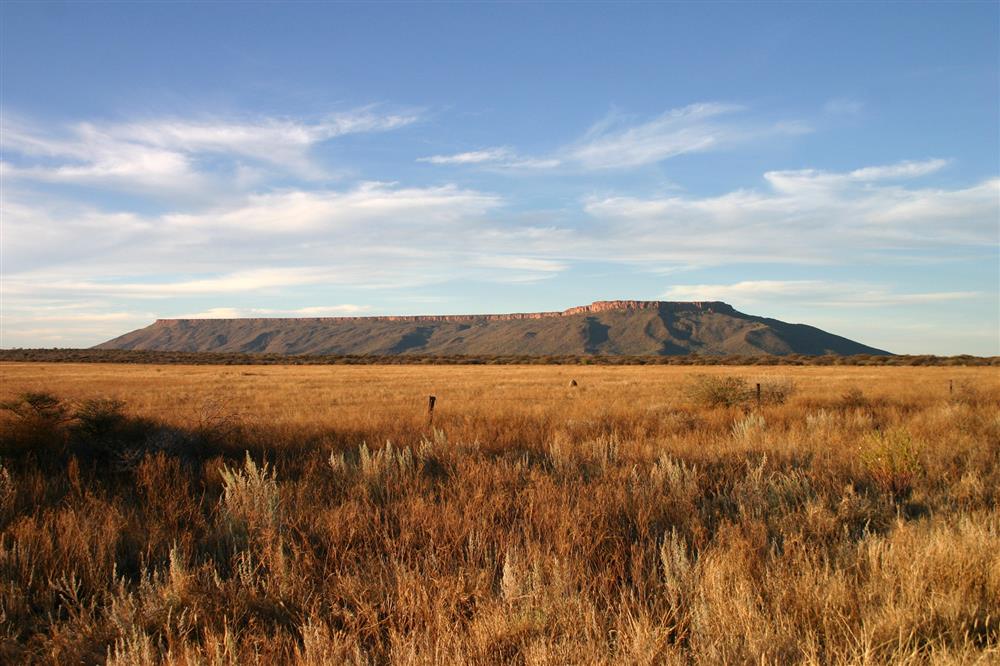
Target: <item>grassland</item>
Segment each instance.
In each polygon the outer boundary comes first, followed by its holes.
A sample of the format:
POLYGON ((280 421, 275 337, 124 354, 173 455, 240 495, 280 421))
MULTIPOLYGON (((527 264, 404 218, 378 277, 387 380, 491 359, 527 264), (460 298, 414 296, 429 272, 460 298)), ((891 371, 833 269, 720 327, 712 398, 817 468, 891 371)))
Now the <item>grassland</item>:
POLYGON ((991 367, 357 366, 221 366, 7 363, 0 365, 0 463, 0 663, 226 664, 445 663, 707 663, 997 663, 1000 653, 1000 380, 991 367), (432 425, 426 411, 428 394, 438 397, 432 425))

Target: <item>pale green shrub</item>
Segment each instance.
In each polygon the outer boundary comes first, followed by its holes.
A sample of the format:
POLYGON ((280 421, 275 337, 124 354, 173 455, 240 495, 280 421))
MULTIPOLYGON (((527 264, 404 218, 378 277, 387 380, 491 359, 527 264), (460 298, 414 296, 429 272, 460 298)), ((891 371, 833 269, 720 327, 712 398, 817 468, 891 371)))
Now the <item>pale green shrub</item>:
POLYGON ((224 486, 222 505, 227 517, 232 521, 245 523, 250 529, 265 530, 275 529, 278 524, 280 499, 275 473, 266 462, 259 467, 253 460, 247 451, 243 468, 232 469, 224 465, 220 472, 224 486))

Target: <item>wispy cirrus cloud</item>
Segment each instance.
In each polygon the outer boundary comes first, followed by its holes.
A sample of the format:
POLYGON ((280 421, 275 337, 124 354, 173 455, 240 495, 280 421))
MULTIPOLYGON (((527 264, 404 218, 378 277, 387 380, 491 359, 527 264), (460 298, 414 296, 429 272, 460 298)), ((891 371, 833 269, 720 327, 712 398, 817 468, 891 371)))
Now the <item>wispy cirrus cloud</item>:
POLYGON ((423 162, 440 165, 451 164, 456 164, 460 165, 469 164, 478 164, 504 162, 513 158, 514 154, 510 148, 498 147, 449 155, 437 155, 426 157, 418 158, 417 162, 423 162))
POLYGON ((566 150, 568 157, 585 168, 600 170, 636 167, 659 162, 682 154, 728 148, 747 141, 778 135, 799 134, 811 131, 804 123, 787 121, 760 123, 736 118, 746 108, 738 105, 714 103, 701 103, 667 111, 654 119, 636 124, 629 124, 611 118, 592 127, 582 139, 566 150))
POLYGON ((667 299, 701 301, 720 300, 742 304, 772 302, 777 299, 802 305, 829 307, 878 307, 946 302, 984 297, 980 291, 901 292, 886 286, 862 282, 829 281, 821 280, 755 280, 724 284, 673 285, 663 295, 667 299))
POLYGON ((8 115, 0 134, 4 151, 17 159, 2 163, 3 175, 8 178, 120 188, 162 189, 180 191, 195 189, 216 174, 201 163, 204 157, 220 156, 234 161, 229 167, 233 175, 240 176, 243 161, 262 164, 305 178, 323 177, 325 171, 311 159, 310 150, 316 145, 344 135, 390 131, 409 125, 421 119, 419 112, 381 113, 373 106, 332 114, 313 122, 267 117, 249 119, 215 118, 162 118, 121 123, 82 122, 53 130, 36 127, 31 123, 8 115))
POLYGON ((449 155, 440 155, 418 158, 417 162, 424 162, 437 165, 478 165, 497 169, 543 169, 557 167, 562 163, 560 159, 554 157, 542 158, 527 157, 519 155, 510 148, 502 147, 497 147, 449 155))
POLYGON ((562 167, 596 171, 634 168, 656 163, 684 154, 729 148, 749 141, 781 135, 795 135, 811 131, 807 125, 799 121, 758 122, 744 118, 746 108, 738 105, 715 103, 701 103, 670 110, 652 119, 640 122, 616 113, 595 124, 579 139, 544 156, 525 156, 507 147, 494 147, 448 155, 437 155, 419 158, 419 162, 441 165, 459 165, 514 169, 540 169, 562 167))
POLYGON ((946 159, 932 158, 924 160, 907 160, 892 164, 865 167, 842 173, 830 172, 812 169, 771 171, 764 174, 764 178, 775 190, 795 195, 804 193, 819 194, 865 184, 873 184, 881 181, 904 180, 922 177, 935 173, 948 166, 950 161, 946 159))

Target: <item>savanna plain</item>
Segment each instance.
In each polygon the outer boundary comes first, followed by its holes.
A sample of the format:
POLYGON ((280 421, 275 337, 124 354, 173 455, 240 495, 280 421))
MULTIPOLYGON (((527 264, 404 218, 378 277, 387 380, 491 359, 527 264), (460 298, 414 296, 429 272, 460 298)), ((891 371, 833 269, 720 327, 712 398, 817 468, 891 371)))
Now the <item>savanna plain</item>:
POLYGON ((66 664, 719 664, 988 664, 1000 659, 1000 377, 993 367, 353 366, 218 366, 4 363, 0 376, 0 662, 66 664))

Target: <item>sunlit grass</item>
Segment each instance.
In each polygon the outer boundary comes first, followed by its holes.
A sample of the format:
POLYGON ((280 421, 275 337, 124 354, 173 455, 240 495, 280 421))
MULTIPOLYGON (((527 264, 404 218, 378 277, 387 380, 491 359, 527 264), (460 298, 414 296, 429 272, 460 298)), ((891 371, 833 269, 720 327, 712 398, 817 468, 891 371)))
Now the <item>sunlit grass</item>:
POLYGON ((0 476, 0 663, 531 663, 989 663, 1000 658, 1000 388, 994 368, 732 367, 147 366, 4 364, 0 400, 4 402, 0 476), (743 379, 742 398, 725 407, 697 401, 697 375, 743 379), (28 391, 57 397, 41 414, 23 399, 28 391), (783 387, 783 401, 755 398, 755 384, 783 387), (438 398, 432 424, 426 411, 428 394, 438 398))

